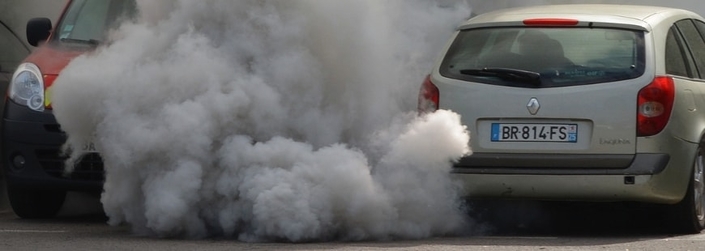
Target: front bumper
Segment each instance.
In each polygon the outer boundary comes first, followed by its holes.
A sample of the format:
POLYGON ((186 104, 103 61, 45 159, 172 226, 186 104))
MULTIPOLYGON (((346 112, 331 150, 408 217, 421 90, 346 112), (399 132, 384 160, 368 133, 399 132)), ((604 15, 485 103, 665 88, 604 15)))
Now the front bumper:
POLYGON ((87 155, 77 164, 73 173, 69 174, 64 174, 64 162, 66 158, 61 152, 61 148, 66 139, 66 135, 62 131, 51 111, 37 112, 8 100, 5 104, 2 125, 2 163, 8 185, 40 189, 60 189, 82 191, 101 191, 104 178, 103 162, 97 153, 87 155))

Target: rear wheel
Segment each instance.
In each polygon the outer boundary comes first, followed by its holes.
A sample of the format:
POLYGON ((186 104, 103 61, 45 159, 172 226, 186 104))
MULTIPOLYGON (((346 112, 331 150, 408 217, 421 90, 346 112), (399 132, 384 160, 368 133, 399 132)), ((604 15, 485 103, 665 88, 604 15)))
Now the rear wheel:
POLYGON ((704 143, 700 144, 694 162, 687 192, 682 201, 677 204, 670 206, 668 221, 668 225, 675 231, 681 233, 700 233, 705 227, 705 153, 704 143))
POLYGON ((62 190, 39 190, 8 186, 8 198, 12 208, 16 215, 22 218, 28 219, 47 218, 53 217, 57 214, 64 202, 67 192, 62 190))

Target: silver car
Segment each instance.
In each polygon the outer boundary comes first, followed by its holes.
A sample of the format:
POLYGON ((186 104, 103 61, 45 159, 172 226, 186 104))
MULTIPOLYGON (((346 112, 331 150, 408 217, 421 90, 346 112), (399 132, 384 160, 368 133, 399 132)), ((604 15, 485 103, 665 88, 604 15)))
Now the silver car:
POLYGON ((419 96, 419 110, 423 113, 445 108, 457 112, 473 135, 471 142, 473 154, 460 160, 453 169, 454 177, 464 182, 464 193, 471 198, 516 198, 545 200, 646 202, 666 205, 668 223, 679 232, 700 232, 705 226, 703 156, 705 125, 705 20, 697 14, 683 10, 659 7, 615 5, 554 5, 503 10, 477 16, 462 24, 447 46, 432 73, 423 83, 419 96))

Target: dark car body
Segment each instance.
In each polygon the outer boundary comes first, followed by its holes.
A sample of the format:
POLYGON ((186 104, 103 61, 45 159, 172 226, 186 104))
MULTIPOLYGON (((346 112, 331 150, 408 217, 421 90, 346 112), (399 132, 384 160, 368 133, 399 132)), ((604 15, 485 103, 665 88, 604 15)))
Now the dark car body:
POLYGON ((29 44, 37 47, 17 68, 10 81, 3 109, 2 128, 2 161, 7 182, 8 197, 15 214, 23 218, 43 218, 55 216, 63 204, 67 191, 77 191, 100 194, 104 180, 103 161, 96 151, 88 151, 75 165, 72 172, 64 172, 68 153, 62 148, 66 140, 66 135, 58 124, 51 107, 51 87, 61 72, 74 58, 94 50, 103 43, 99 42, 120 19, 135 8, 133 0, 69 0, 55 27, 48 18, 34 18, 27 23, 27 39, 29 44))

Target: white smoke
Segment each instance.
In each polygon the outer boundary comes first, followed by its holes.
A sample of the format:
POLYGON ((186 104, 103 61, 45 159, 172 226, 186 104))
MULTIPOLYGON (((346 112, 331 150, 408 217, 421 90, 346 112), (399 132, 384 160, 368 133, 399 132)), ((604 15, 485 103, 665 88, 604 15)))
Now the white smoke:
POLYGON ((424 75, 429 73, 437 54, 456 26, 471 13, 465 1, 390 0, 282 1, 244 0, 176 1, 137 1, 142 15, 138 22, 126 24, 111 34, 111 43, 74 60, 61 74, 52 91, 54 114, 69 137, 68 146, 79 146, 93 140, 106 163, 106 180, 101 201, 112 225, 129 223, 137 233, 173 237, 227 236, 247 241, 284 240, 288 241, 353 240, 425 237, 456 233, 470 226, 458 199, 458 187, 449 176, 451 162, 469 153, 469 135, 457 114, 445 110, 421 118, 415 115, 416 96, 424 75))

